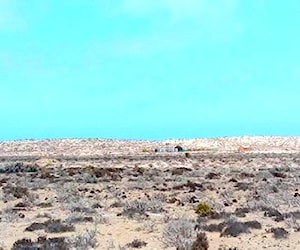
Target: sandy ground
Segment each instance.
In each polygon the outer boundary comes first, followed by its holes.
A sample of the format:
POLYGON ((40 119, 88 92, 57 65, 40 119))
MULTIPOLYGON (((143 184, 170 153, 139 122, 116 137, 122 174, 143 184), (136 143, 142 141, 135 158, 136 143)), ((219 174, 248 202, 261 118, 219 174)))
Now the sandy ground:
POLYGON ((4 249, 27 249, 23 246, 33 246, 39 249, 73 249, 191 249, 199 232, 205 232, 210 249, 300 249, 300 137, 236 137, 232 138, 197 139, 153 141, 86 139, 38 140, 0 142, 0 218, 0 246, 4 249), (174 147, 178 145, 184 148, 185 152, 155 153, 154 148, 174 147), (206 204, 210 209, 208 213, 196 213, 199 204, 206 204))

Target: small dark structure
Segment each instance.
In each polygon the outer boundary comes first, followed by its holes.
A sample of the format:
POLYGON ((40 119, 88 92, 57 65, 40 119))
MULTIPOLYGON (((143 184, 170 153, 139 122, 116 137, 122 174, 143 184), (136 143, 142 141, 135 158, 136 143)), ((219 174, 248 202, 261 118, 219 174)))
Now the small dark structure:
POLYGON ((177 149, 178 152, 180 152, 184 151, 183 147, 182 147, 178 145, 174 148, 177 149))
POLYGON ((158 152, 181 152, 185 151, 183 147, 179 146, 173 147, 168 146, 166 147, 157 148, 153 151, 158 152))

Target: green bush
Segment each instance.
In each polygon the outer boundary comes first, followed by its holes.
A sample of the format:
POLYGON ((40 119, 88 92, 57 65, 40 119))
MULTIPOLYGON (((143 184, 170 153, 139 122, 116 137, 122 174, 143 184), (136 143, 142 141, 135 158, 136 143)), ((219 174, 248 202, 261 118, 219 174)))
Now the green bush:
POLYGON ((203 202, 200 202, 197 206, 195 210, 196 213, 200 215, 198 216, 204 217, 212 214, 213 213, 213 209, 212 206, 207 203, 203 202))

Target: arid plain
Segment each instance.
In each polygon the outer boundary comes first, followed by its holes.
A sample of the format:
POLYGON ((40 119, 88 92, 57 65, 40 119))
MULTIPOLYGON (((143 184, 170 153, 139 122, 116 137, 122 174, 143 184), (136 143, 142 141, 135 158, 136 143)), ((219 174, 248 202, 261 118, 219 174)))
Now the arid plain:
POLYGON ((31 140, 0 142, 0 248, 7 249, 174 249, 184 250, 219 249, 225 250, 242 249, 300 249, 300 137, 246 137, 239 137, 153 141, 88 139, 31 140), (156 153, 155 148, 182 146, 185 151, 156 153))

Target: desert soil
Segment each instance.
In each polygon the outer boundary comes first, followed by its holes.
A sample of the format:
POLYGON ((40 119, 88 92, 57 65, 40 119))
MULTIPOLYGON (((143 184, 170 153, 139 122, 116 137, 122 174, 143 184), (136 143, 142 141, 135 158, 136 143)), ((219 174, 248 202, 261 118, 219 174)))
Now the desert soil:
POLYGON ((247 137, 152 141, 91 139, 32 140, 0 142, 0 248, 5 249, 46 249, 205 249, 192 247, 199 232, 205 232, 210 249, 300 249, 300 137, 247 137), (185 152, 155 153, 155 148, 174 147, 178 145, 184 148, 185 152))

